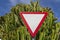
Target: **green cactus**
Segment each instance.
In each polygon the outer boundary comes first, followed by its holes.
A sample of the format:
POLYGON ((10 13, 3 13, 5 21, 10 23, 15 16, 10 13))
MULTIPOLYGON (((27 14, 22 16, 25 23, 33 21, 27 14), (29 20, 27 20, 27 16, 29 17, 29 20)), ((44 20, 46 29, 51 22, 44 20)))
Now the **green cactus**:
POLYGON ((42 25, 36 36, 35 40, 59 40, 60 36, 59 37, 60 33, 60 22, 58 23, 59 22, 55 22, 57 18, 54 17, 54 13, 52 12, 51 8, 46 7, 46 8, 40 6, 38 2, 31 2, 31 4, 17 4, 16 6, 12 7, 10 13, 5 15, 6 16, 1 16, 0 19, 0 38, 3 40, 32 40, 32 38, 26 27, 23 22, 19 14, 19 13, 23 11, 26 12, 48 12, 48 17, 47 15, 46 19, 42 25))

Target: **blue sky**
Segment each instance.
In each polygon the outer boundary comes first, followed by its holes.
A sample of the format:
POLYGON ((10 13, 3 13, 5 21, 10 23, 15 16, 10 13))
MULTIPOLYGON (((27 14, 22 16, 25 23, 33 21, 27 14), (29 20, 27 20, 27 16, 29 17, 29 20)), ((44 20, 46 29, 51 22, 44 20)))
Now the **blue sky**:
MULTIPOLYGON (((19 3, 23 3, 28 4, 30 3, 30 0, 0 0, 0 16, 2 16, 9 12, 12 6, 14 6, 19 3)), ((59 18, 57 19, 59 20, 56 20, 60 22, 60 0, 40 0, 40 5, 44 7, 48 7, 52 9, 54 13, 55 17, 59 18)))

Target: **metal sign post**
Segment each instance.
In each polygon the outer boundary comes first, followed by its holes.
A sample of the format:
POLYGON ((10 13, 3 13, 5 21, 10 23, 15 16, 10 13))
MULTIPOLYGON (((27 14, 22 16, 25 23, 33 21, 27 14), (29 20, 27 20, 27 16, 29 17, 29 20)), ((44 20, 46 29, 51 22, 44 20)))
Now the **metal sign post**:
POLYGON ((32 39, 32 40, 36 40, 36 37, 35 37, 33 38, 32 39))
POLYGON ((35 40, 35 38, 32 38, 32 40, 35 40))

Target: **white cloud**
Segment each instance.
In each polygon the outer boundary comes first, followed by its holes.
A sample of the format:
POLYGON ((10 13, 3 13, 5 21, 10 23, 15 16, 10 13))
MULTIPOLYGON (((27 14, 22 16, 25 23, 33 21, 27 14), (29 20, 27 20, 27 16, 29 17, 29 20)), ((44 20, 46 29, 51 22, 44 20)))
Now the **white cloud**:
POLYGON ((23 3, 30 4, 30 0, 19 0, 23 3))
POLYGON ((55 0, 59 2, 60 0, 55 0))
POLYGON ((10 2, 12 5, 16 5, 17 1, 18 0, 10 0, 10 2))
POLYGON ((53 0, 56 2, 60 2, 60 0, 53 0))
POLYGON ((60 16, 58 19, 59 23, 60 21, 60 16))
POLYGON ((10 2, 12 5, 16 5, 18 3, 24 3, 29 4, 30 2, 30 0, 10 0, 10 2))
POLYGON ((1 40, 1 39, 0 38, 0 40, 1 40))

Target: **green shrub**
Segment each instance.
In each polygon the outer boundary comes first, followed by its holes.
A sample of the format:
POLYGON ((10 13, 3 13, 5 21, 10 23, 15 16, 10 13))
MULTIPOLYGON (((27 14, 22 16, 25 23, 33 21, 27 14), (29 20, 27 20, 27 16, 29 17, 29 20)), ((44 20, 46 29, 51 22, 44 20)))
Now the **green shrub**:
POLYGON ((36 40, 59 40, 60 30, 59 32, 60 28, 60 23, 56 22, 57 18, 54 17, 54 13, 52 12, 51 8, 45 7, 47 8, 42 7, 37 3, 39 2, 31 2, 31 4, 17 4, 16 6, 12 7, 10 13, 5 15, 6 16, 1 16, 0 19, 0 38, 3 40, 32 40, 32 36, 31 38, 30 34, 24 24, 20 16, 19 17, 19 13, 23 11, 26 12, 42 12, 45 11, 43 12, 48 12, 48 17, 47 15, 46 19, 42 25, 36 36, 36 40))

